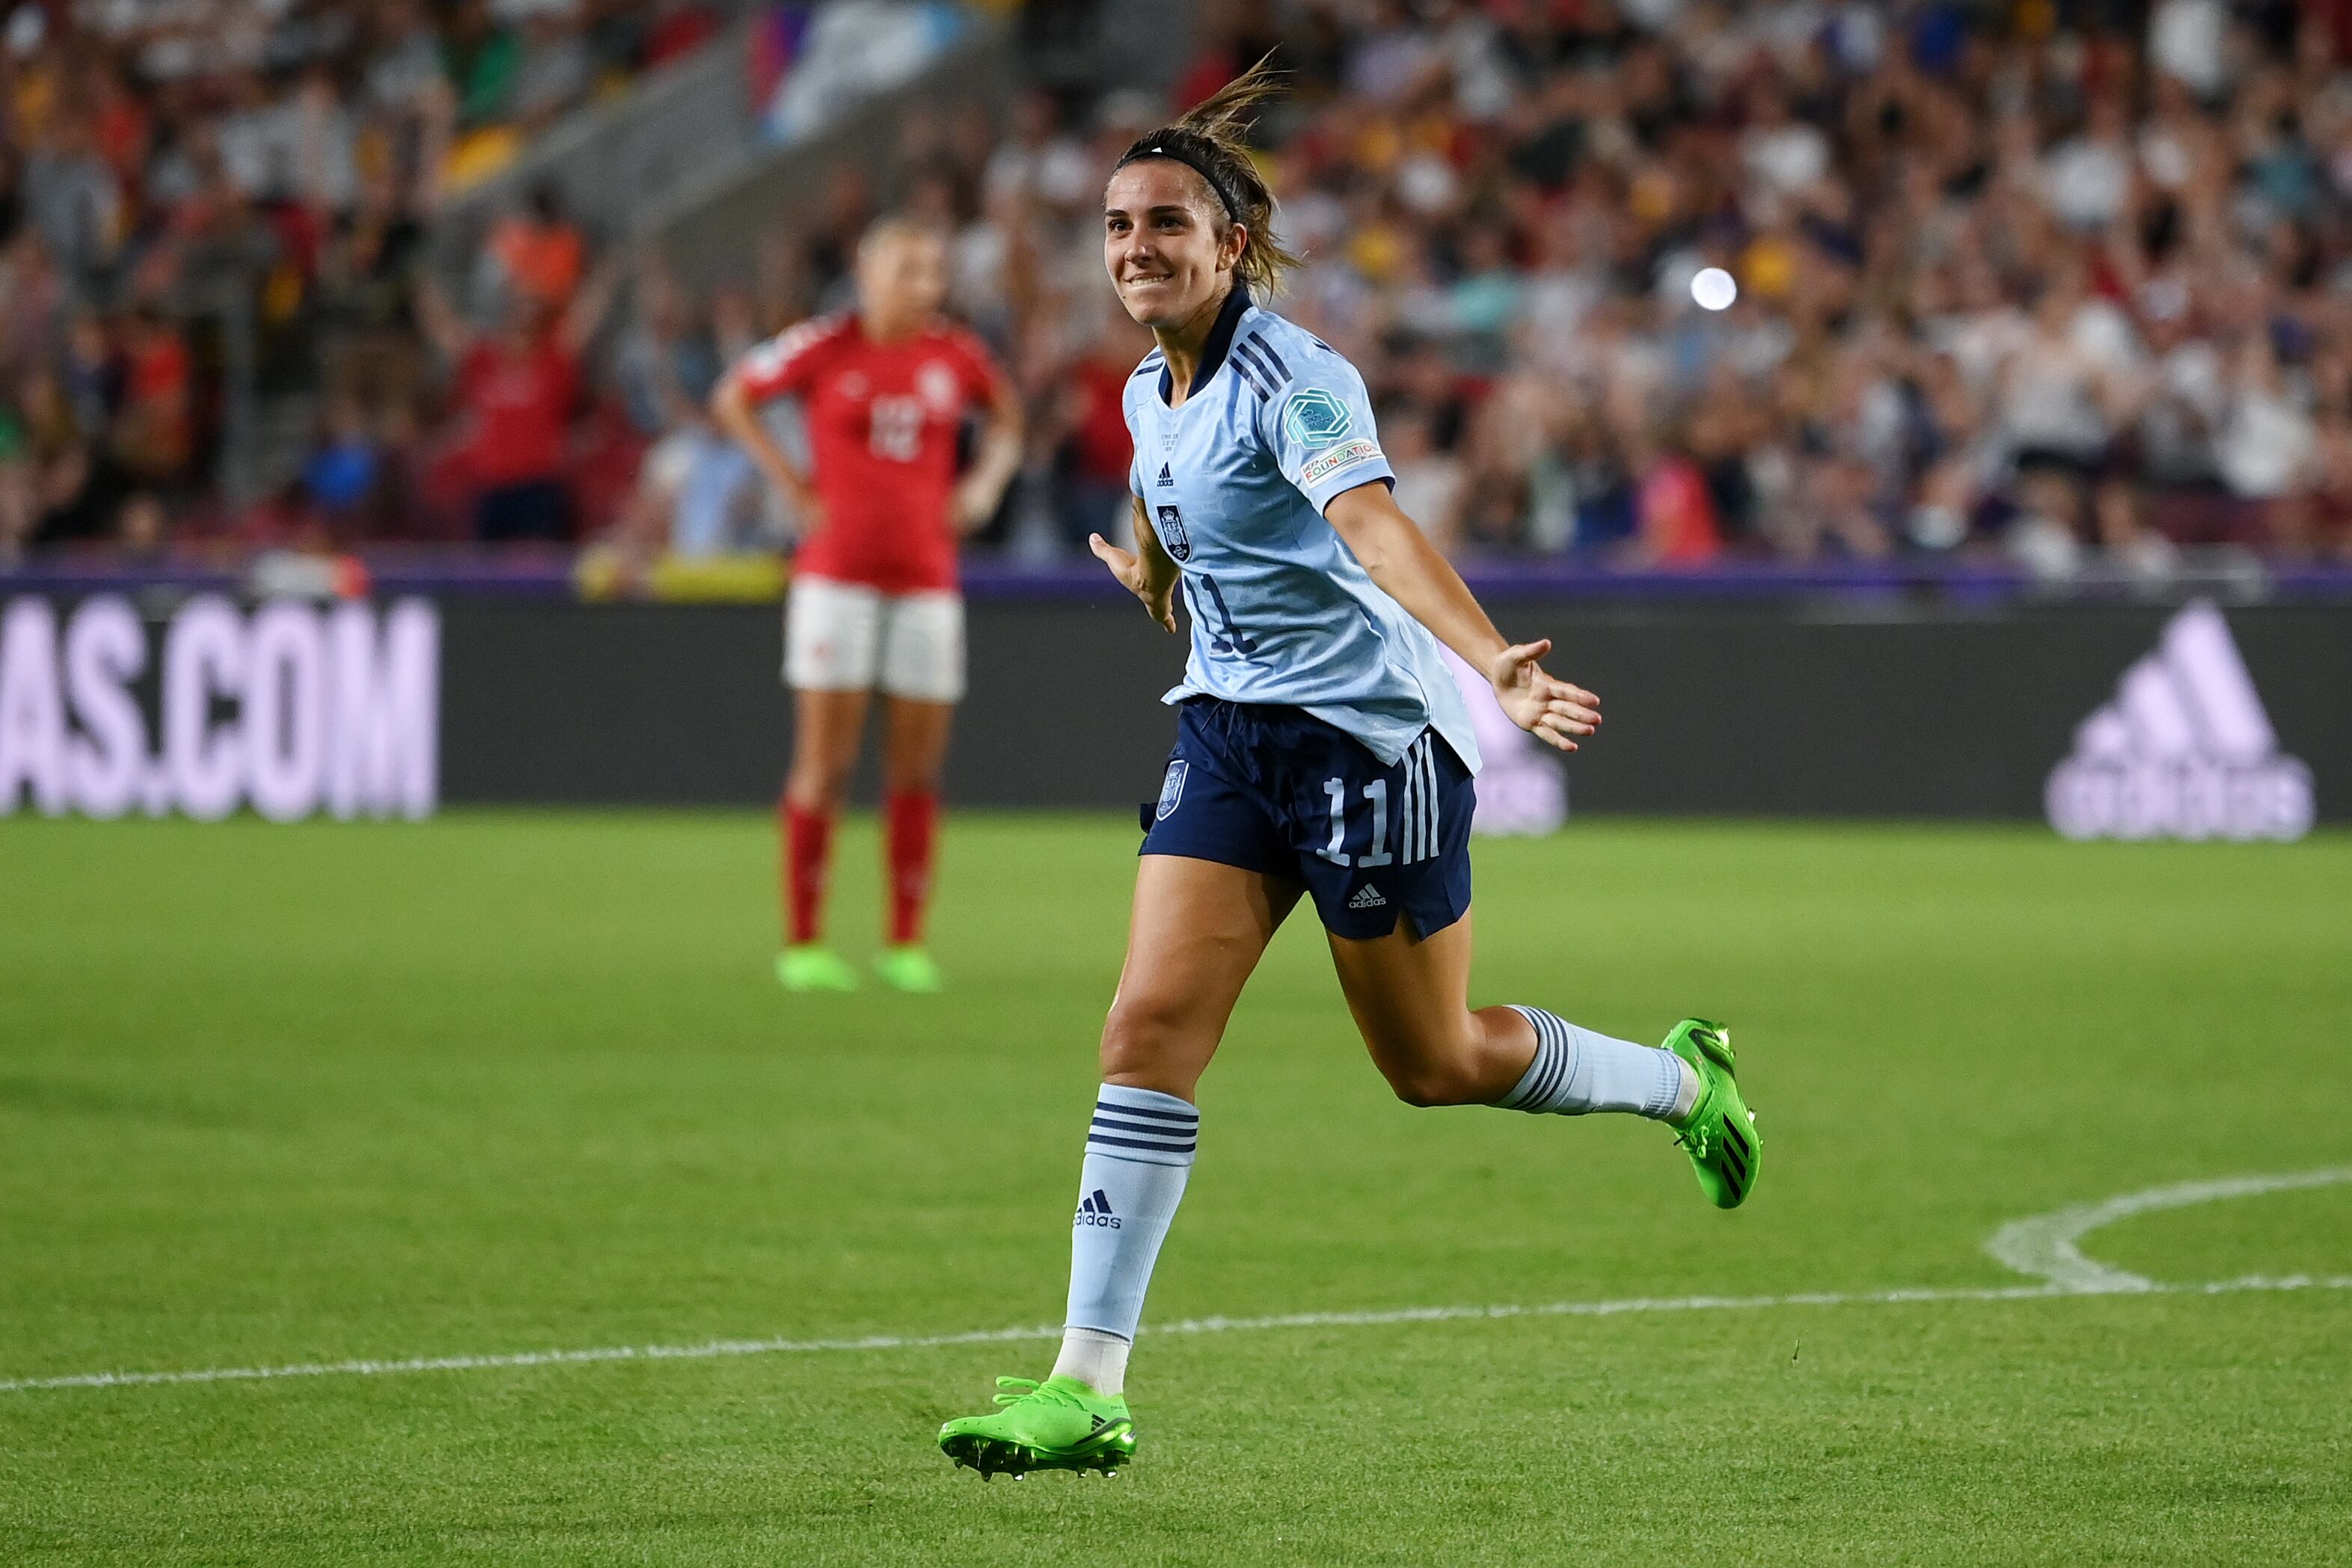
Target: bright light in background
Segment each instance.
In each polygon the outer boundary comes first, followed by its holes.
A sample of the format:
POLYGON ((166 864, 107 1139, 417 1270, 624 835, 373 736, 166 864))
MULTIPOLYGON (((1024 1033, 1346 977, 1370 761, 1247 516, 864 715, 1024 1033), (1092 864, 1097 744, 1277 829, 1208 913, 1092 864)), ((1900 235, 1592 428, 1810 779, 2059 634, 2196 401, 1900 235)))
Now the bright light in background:
POLYGON ((1718 311, 1728 308, 1737 298, 1737 285, 1731 275, 1722 268, 1709 267, 1697 271, 1693 277, 1690 287, 1693 300, 1702 308, 1710 311, 1718 311))

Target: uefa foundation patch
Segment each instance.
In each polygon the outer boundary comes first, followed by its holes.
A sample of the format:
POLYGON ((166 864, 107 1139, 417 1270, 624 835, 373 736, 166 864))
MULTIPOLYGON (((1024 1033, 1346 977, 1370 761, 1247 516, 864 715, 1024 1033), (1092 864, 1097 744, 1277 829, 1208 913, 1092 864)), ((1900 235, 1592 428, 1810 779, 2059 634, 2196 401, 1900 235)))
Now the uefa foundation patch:
POLYGON ((1360 462, 1380 458, 1382 454, 1375 443, 1369 439, 1360 437, 1319 454, 1303 467, 1300 483, 1310 486, 1323 478, 1360 462))

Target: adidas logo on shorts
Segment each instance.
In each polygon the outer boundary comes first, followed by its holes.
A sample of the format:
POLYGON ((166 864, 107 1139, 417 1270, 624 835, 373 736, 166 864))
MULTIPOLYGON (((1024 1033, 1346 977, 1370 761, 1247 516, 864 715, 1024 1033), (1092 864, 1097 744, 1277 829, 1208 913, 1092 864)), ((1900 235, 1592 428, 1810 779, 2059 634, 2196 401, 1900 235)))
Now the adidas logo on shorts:
POLYGON ((1367 884, 1359 889, 1348 901, 1347 908, 1350 910, 1368 910, 1386 907, 1387 901, 1376 888, 1367 884))
POLYGON ((2044 793, 2051 825, 2068 838, 2297 838, 2309 830, 2315 815, 2312 775, 2304 762, 2284 752, 2221 610, 2202 599, 2184 607, 2162 632, 2157 647, 2125 671, 2115 696, 2078 727, 2072 753, 2052 771, 2044 793))

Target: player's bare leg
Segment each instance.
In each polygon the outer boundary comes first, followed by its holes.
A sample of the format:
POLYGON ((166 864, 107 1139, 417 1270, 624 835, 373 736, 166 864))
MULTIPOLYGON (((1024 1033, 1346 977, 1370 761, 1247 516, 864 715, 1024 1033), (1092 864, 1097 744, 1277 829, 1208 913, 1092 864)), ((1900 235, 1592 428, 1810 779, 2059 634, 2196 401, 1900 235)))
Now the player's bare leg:
POLYGON ((1467 911, 1463 919, 1423 939, 1402 922, 1388 936, 1360 941, 1328 935, 1343 992, 1372 1058, 1400 1098, 1417 1106, 1476 1104, 1563 1115, 1621 1110, 1668 1122, 1693 1162, 1704 1194, 1719 1207, 1735 1207, 1751 1191, 1759 1166, 1760 1141, 1736 1084, 1727 1030, 1702 1019, 1685 1019, 1670 1033, 1664 1047, 1653 1048, 1587 1030, 1539 1007, 1511 1005, 1471 1010, 1466 1004, 1473 939, 1467 911))
POLYGON ((924 919, 933 875, 942 776, 955 705, 892 695, 885 698, 882 771, 885 803, 885 844, 888 894, 888 937, 876 965, 886 982, 905 992, 938 991, 942 977, 922 945, 924 919))
POLYGON ((1190 1100, 1217 1047, 1238 996, 1274 934, 1304 891, 1299 883, 1210 860, 1148 854, 1139 858, 1129 946, 1120 980, 1102 1036, 1100 1063, 1104 1082, 1190 1100))
POLYGON ((949 1456, 986 1474, 1044 1468, 1111 1469, 1133 1454, 1137 1443, 1123 1393, 1124 1372, 1152 1267, 1183 1191, 1197 1138, 1198 1116, 1191 1096, 1214 1053, 1241 990, 1303 889, 1288 879, 1186 857, 1139 857, 1127 961, 1100 1041, 1103 1080, 1091 1122, 1073 1228, 1072 1268, 1064 1342, 1052 1374, 1042 1383, 1000 1378, 999 1412, 947 1422, 939 1440, 949 1456))
POLYGON ((848 990, 856 985, 856 973, 822 944, 822 918, 833 828, 844 804, 863 731, 870 695, 863 690, 800 689, 794 692, 795 725, 792 763, 780 802, 781 863, 787 944, 776 963, 780 981, 793 990, 848 990))
POLYGON ((1427 938, 1417 938, 1402 920, 1391 934, 1366 942, 1327 933, 1344 995, 1373 1060, 1400 1099, 1417 1106, 1496 1103, 1524 1077, 1537 1052, 1538 1037, 1532 1022, 1512 1007, 1496 1005, 1473 1011, 1467 1005, 1473 944, 1471 916, 1463 919, 1427 938))

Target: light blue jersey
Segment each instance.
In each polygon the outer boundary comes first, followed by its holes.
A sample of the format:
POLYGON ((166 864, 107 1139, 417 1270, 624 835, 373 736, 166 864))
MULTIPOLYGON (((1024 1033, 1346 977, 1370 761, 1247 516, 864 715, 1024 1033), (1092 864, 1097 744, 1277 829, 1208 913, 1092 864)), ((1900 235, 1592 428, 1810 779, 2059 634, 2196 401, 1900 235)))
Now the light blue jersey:
POLYGON ((1474 773, 1480 761, 1466 710, 1433 636, 1375 584, 1322 514, 1331 499, 1360 484, 1394 479, 1380 447, 1362 380, 1351 364, 1301 328, 1255 305, 1237 285, 1210 336, 1191 392, 1181 407, 1169 407, 1170 374, 1159 350, 1148 354, 1128 383, 1123 405, 1136 451, 1130 484, 1181 574, 1192 626, 1185 679, 1164 700, 1205 695, 1234 702, 1293 705, 1355 737, 1386 764, 1394 765, 1425 727, 1434 727, 1474 773))

